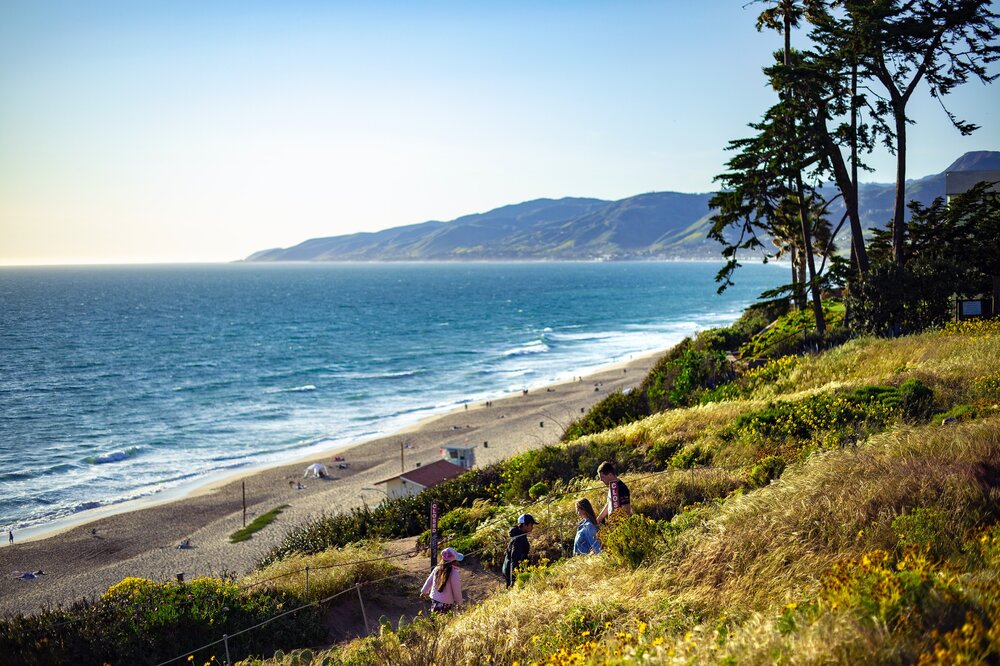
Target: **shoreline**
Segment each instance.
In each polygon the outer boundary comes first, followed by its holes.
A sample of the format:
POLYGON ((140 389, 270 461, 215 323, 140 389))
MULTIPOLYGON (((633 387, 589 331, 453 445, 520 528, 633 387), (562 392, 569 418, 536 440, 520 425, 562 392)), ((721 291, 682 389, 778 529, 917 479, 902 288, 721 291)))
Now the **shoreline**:
POLYGON ((400 453, 405 451, 404 466, 407 471, 440 459, 440 446, 458 443, 475 446, 476 464, 482 466, 558 441, 566 426, 583 411, 613 391, 638 384, 668 348, 633 355, 571 379, 531 388, 525 394, 507 393, 488 402, 481 400, 426 416, 400 430, 264 466, 229 471, 190 486, 173 496, 170 489, 154 500, 142 498, 92 510, 69 524, 51 522, 45 532, 21 538, 16 530, 14 546, 0 546, 0 565, 9 571, 45 571, 47 575, 28 582, 9 576, 0 579, 0 613, 28 612, 98 595, 127 575, 169 581, 182 571, 187 579, 202 575, 244 575, 260 558, 281 541, 288 530, 322 514, 339 513, 361 505, 377 503, 385 495, 375 484, 400 474, 400 453), (246 522, 280 505, 289 505, 277 521, 245 542, 230 544, 227 537, 242 526, 244 484, 246 485, 246 522), (333 475, 330 480, 303 479, 303 466, 312 462, 325 462, 333 475), (350 467, 341 471, 333 460, 334 455, 345 457, 350 467), (176 547, 182 539, 190 539, 195 548, 181 550, 176 547))
MULTIPOLYGON (((466 410, 462 405, 478 406, 488 401, 494 402, 521 396, 514 391, 507 391, 494 396, 446 406, 437 411, 432 406, 420 411, 431 412, 399 428, 361 437, 352 441, 336 443, 283 459, 249 464, 240 467, 209 472, 206 476, 140 497, 106 504, 47 522, 15 529, 16 542, 25 543, 50 538, 67 531, 115 515, 180 501, 214 491, 232 481, 290 465, 307 464, 386 438, 401 436, 417 431, 437 420, 466 410)), ((586 381, 590 376, 625 367, 630 363, 654 356, 659 359, 669 348, 629 354, 629 358, 583 369, 572 375, 586 381)), ((529 391, 545 390, 569 382, 556 378, 526 386, 529 391)), ((326 441, 335 442, 332 438, 322 436, 306 447, 311 448, 326 441)))

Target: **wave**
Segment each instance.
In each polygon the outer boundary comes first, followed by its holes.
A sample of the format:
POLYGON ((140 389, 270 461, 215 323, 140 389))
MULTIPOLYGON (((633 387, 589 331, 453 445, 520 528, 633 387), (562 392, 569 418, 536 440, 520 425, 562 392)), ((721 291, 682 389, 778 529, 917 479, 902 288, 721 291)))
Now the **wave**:
POLYGON ((550 351, 550 347, 542 339, 538 339, 523 346, 507 350, 501 353, 502 356, 507 357, 543 353, 550 351))
POLYGON ((317 390, 317 386, 310 384, 301 386, 285 388, 273 388, 264 390, 265 394, 270 394, 290 392, 309 392, 317 390))
POLYGON ((340 375, 341 379, 360 380, 398 379, 410 377, 414 377, 425 373, 423 370, 401 370, 399 371, 371 372, 356 372, 340 375))
POLYGON ((621 333, 611 332, 602 332, 596 331, 594 332, 572 333, 559 332, 547 334, 547 338, 556 341, 578 341, 580 342, 605 340, 617 338, 621 333))
POLYGON ((123 450, 114 451, 109 453, 90 456, 84 458, 84 462, 94 465, 118 462, 129 458, 139 453, 141 447, 131 447, 123 450))

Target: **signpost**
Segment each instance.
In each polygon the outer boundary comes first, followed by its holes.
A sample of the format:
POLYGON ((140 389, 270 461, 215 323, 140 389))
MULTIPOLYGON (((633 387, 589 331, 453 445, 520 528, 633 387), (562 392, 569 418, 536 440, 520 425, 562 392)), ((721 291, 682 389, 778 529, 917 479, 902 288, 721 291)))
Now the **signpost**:
POLYGON ((432 503, 431 507, 430 524, 430 547, 431 569, 437 566, 438 544, 438 515, 439 507, 437 503, 432 503))

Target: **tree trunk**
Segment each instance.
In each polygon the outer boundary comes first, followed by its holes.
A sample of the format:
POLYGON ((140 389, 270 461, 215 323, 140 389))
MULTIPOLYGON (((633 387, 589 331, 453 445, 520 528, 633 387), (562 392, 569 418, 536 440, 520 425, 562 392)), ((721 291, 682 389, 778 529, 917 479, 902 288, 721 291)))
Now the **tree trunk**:
POLYGON ((845 207, 850 221, 852 237, 852 253, 857 259, 856 265, 863 280, 868 271, 869 265, 859 213, 856 184, 856 174, 853 179, 848 171, 839 146, 834 142, 825 128, 825 122, 821 132, 825 151, 833 166, 835 180, 843 195, 845 207))
POLYGON ((852 236, 852 257, 862 283, 865 280, 869 267, 862 226, 860 222, 858 184, 858 144, 857 135, 858 127, 857 106, 856 102, 857 98, 858 66, 856 61, 852 63, 851 84, 851 188, 854 215, 850 217, 852 236))
POLYGON ((803 250, 808 271, 808 284, 812 297, 813 309, 817 331, 821 336, 825 333, 826 325, 822 307, 820 291, 815 269, 815 264, 812 243, 812 236, 806 201, 805 202, 801 173, 796 173, 796 186, 798 197, 799 214, 804 245, 803 250))
POLYGON ((896 185, 894 201, 894 213, 892 223, 892 242, 893 260, 896 265, 902 266, 904 262, 905 215, 906 161, 906 124, 905 109, 894 99, 893 110, 895 119, 896 141, 896 185))

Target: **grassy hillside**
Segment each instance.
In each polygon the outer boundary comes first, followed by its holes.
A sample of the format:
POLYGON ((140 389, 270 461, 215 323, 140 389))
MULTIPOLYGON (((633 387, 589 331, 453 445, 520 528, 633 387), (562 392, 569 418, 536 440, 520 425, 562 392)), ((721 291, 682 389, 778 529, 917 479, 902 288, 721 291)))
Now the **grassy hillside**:
MULTIPOLYGON (((333 663, 427 664, 770 663, 995 663, 1000 654, 1000 325, 994 323, 892 340, 861 339, 815 356, 785 358, 744 374, 702 404, 663 412, 564 445, 631 447, 637 455, 664 461, 663 468, 626 474, 637 515, 601 529, 606 552, 599 556, 563 558, 575 521, 571 504, 582 495, 598 503, 605 490, 586 478, 556 484, 533 510, 544 523, 532 536, 533 552, 547 556, 522 573, 514 590, 499 592, 464 612, 432 621, 424 619, 316 655, 333 663)), ((485 559, 503 546, 502 517, 520 508, 480 501, 463 545, 485 559)), ((291 655, 266 663, 293 663, 291 655)))
POLYGON ((460 476, 419 495, 312 521, 292 531, 253 574, 240 580, 201 579, 183 584, 128 578, 100 598, 0 622, 0 651, 18 664, 158 663, 191 648, 189 663, 212 663, 225 633, 232 656, 275 655, 242 664, 545 664, 998 663, 1000 647, 1000 321, 968 324, 899 339, 856 339, 818 354, 776 356, 809 345, 799 313, 787 313, 754 337, 772 311, 757 307, 728 329, 705 332, 668 352, 634 392, 611 394, 567 430, 566 440, 460 476), (477 603, 457 614, 395 618, 419 606, 413 576, 396 557, 413 542, 382 543, 408 535, 426 544, 426 517, 431 500, 447 508, 438 525, 447 543, 467 554, 467 576, 478 584, 477 603), (577 520, 572 505, 581 496, 600 506, 607 490, 592 477, 599 460, 614 459, 632 491, 633 516, 613 515, 598 533, 605 550, 600 556, 569 557, 577 520), (503 554, 509 524, 526 509, 542 521, 530 537, 532 558, 511 589, 488 593, 503 554), (395 615, 366 637, 317 652, 316 647, 358 632, 339 630, 356 604, 358 585, 392 602, 373 608, 395 615), (725 350, 742 349, 743 360, 731 363, 725 350))

